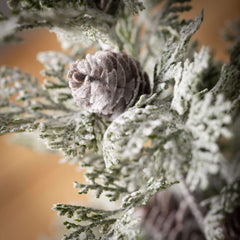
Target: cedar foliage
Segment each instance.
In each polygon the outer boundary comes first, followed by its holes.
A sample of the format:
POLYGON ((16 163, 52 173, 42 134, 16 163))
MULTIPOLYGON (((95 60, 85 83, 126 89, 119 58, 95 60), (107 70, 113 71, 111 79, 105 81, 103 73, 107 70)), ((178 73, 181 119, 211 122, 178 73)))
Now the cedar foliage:
MULTIPOLYGON (((142 1, 120 0, 116 1, 106 0, 97 1, 91 0, 66 1, 36 0, 10 0, 8 3, 13 15, 8 18, 2 14, 0 20, 0 41, 4 44, 19 41, 16 32, 37 27, 44 27, 56 33, 64 48, 68 48, 68 52, 51 52, 39 53, 38 60, 46 67, 41 73, 47 78, 41 86, 36 78, 16 68, 0 67, 0 134, 23 132, 35 132, 45 141, 50 149, 62 151, 64 155, 64 161, 79 164, 85 169, 86 184, 75 182, 74 187, 79 188, 79 194, 86 194, 90 191, 94 191, 97 199, 103 196, 116 203, 113 209, 98 209, 91 207, 62 204, 56 204, 54 208, 58 214, 67 218, 63 225, 69 230, 62 239, 144 239, 144 230, 140 226, 140 219, 136 218, 139 207, 144 205, 157 193, 181 182, 184 190, 178 187, 170 189, 185 198, 202 232, 208 240, 224 240, 229 228, 225 221, 239 208, 240 188, 240 171, 239 132, 240 94, 240 40, 238 34, 227 33, 226 38, 232 41, 230 64, 215 63, 208 48, 203 46, 198 53, 195 44, 190 42, 191 37, 199 28, 203 19, 203 11, 194 19, 187 20, 178 18, 180 14, 191 9, 190 0, 142 1), (136 104, 111 122, 75 105, 66 77, 70 65, 78 59, 85 58, 87 49, 93 46, 97 50, 108 47, 116 51, 124 51, 139 61, 143 70, 148 73, 151 83, 151 94, 141 96, 136 104), (152 8, 161 2, 163 6, 159 11, 151 12, 152 8)), ((235 24, 234 29, 239 32, 239 24, 235 24)))

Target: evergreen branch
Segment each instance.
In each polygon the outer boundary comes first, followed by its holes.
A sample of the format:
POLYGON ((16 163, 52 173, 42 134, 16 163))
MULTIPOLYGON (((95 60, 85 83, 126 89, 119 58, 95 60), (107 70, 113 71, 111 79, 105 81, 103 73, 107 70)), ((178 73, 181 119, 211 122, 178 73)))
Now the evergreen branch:
POLYGON ((83 5, 83 1, 79 0, 75 1, 76 0, 64 0, 60 1, 46 0, 41 1, 25 0, 8 0, 8 4, 14 14, 18 13, 23 10, 42 10, 45 8, 52 8, 69 7, 69 6, 73 7, 77 7, 83 5))
POLYGON ((233 103, 231 107, 229 110, 234 119, 239 115, 240 111, 240 97, 239 99, 240 93, 240 80, 239 82, 240 75, 240 71, 236 68, 237 67, 232 65, 228 66, 227 65, 223 65, 221 70, 221 74, 219 80, 211 91, 215 96, 219 94, 224 94, 225 97, 233 103))
POLYGON ((122 208, 126 208, 126 209, 135 207, 133 208, 139 207, 146 204, 152 196, 158 192, 166 189, 173 185, 178 183, 178 181, 173 182, 169 183, 163 178, 153 179, 155 178, 150 178, 147 183, 147 186, 144 186, 138 190, 131 193, 127 195, 123 198, 122 208))
POLYGON ((142 1, 136 0, 123 0, 123 2, 125 5, 130 11, 131 12, 136 14, 140 12, 138 11, 142 11, 144 9, 144 5, 143 5, 142 1))
POLYGON ((230 56, 231 65, 235 65, 233 66, 238 67, 238 70, 240 70, 240 60, 239 62, 240 56, 240 22, 239 18, 236 22, 232 22, 228 21, 227 27, 228 28, 224 31, 223 36, 226 41, 230 42, 229 50, 230 56))
POLYGON ((204 220, 205 231, 207 239, 208 240, 215 239, 222 240, 224 239, 224 235, 222 226, 226 217, 227 214, 233 212, 236 207, 239 206, 240 198, 240 183, 239 179, 236 179, 236 181, 224 187, 219 195, 211 198, 210 201, 210 209, 206 216, 204 220))
POLYGON ((91 230, 92 228, 101 227, 101 232, 106 232, 111 225, 117 220, 115 219, 109 219, 107 220, 103 220, 99 222, 95 222, 86 226, 81 226, 67 221, 63 222, 67 229, 72 229, 73 227, 74 231, 73 232, 63 238, 63 240, 78 239, 80 238, 78 237, 84 237, 91 240, 97 239, 98 235, 99 237, 99 232, 98 234, 94 234, 94 231, 91 230), (83 234, 82 236, 80 235, 83 234), (102 226, 103 224, 103 228, 102 226))
POLYGON ((97 239, 97 236, 99 236, 99 232, 96 236, 96 232, 100 231, 105 234, 109 229, 116 221, 116 216, 121 210, 108 211, 104 210, 95 209, 87 207, 62 204, 56 204, 53 209, 57 211, 61 216, 65 215, 69 218, 75 217, 74 221, 77 223, 68 222, 70 221, 65 221, 64 224, 67 229, 73 229, 74 231, 63 238, 64 239, 77 239, 82 233, 90 239, 97 239))
MULTIPOLYGON (((26 29, 30 29, 38 27, 43 27, 48 29, 57 33, 60 40, 62 36, 65 40, 67 39, 74 42, 80 42, 82 38, 81 36, 82 34, 94 41, 95 39, 100 37, 104 42, 109 41, 110 43, 110 38, 107 36, 113 34, 112 27, 115 23, 115 18, 108 14, 98 9, 89 7, 86 3, 84 4, 66 4, 66 6, 61 6, 62 1, 54 1, 54 8, 50 8, 47 6, 40 4, 40 1, 27 1, 29 3, 25 4, 26 1, 22 1, 20 6, 18 1, 17 8, 13 8, 13 12, 16 14, 13 19, 15 19, 16 23, 15 25, 12 25, 12 32, 7 31, 2 33, 3 37, 8 36, 8 37, 13 36, 15 32, 22 31, 26 29), (63 32, 65 36, 62 34, 63 32), (39 7, 41 10, 40 12, 39 7)), ((8 24, 8 20, 6 23, 4 22, 1 24, 8 24)))
POLYGON ((56 204, 53 209, 59 212, 61 216, 65 215, 69 218, 74 217, 78 224, 67 221, 63 222, 67 229, 73 229, 75 230, 63 239, 75 239, 83 233, 88 235, 89 239, 97 239, 96 232, 100 231, 104 234, 109 231, 109 229, 116 221, 116 215, 122 211, 121 209, 117 210, 110 211, 95 209, 87 207, 70 205, 62 204, 56 204))
POLYGON ((50 149, 55 150, 61 150, 67 155, 74 157, 84 155, 87 148, 97 152, 97 141, 101 139, 101 131, 100 126, 92 115, 76 112, 71 108, 75 105, 67 92, 70 93, 67 81, 63 80, 65 73, 65 65, 71 61, 71 58, 65 55, 50 52, 48 53, 39 55, 39 59, 44 63, 48 70, 50 77, 55 79, 52 81, 46 80, 43 85, 39 87, 38 80, 26 73, 22 73, 20 70, 3 67, 0 74, 1 80, 1 97, 0 101, 1 111, 1 134, 12 132, 34 131, 38 131, 41 138, 46 139, 50 149), (72 103, 63 102, 63 96, 66 100, 66 96, 72 103), (56 92, 54 97, 49 89, 56 92), (12 97, 15 97, 15 102, 11 102, 12 97), (56 89, 61 89, 62 92, 56 91, 56 89), (57 114, 53 115, 54 110, 57 114), (54 71, 57 75, 52 74, 54 71))
POLYGON ((166 23, 170 25, 174 26, 174 28, 178 29, 179 24, 183 23, 185 21, 179 22, 178 19, 178 14, 182 13, 183 12, 191 10, 191 6, 185 3, 191 2, 188 0, 167 0, 162 8, 156 17, 156 21, 163 23, 166 23), (175 4, 180 4, 176 6, 175 4))
POLYGON ((182 26, 180 31, 179 32, 177 37, 175 36, 169 36, 171 37, 166 40, 162 50, 160 50, 161 54, 161 57, 159 63, 158 75, 158 79, 162 79, 161 80, 158 85, 155 82, 155 87, 152 92, 158 92, 167 87, 170 81, 174 79, 175 72, 177 65, 179 68, 182 64, 184 59, 184 54, 186 51, 189 42, 191 37, 198 29, 203 19, 203 11, 202 11, 200 16, 199 16, 193 21, 191 21, 187 24, 182 26))
POLYGON ((117 210, 109 211, 97 209, 81 206, 72 205, 64 204, 60 204, 60 203, 54 205, 53 210, 57 211, 60 216, 65 216, 65 214, 68 218, 77 217, 78 220, 84 220, 82 221, 89 220, 90 218, 93 219, 98 220, 107 218, 118 213, 122 210, 117 210))
POLYGON ((130 234, 136 235, 138 231, 136 228, 132 233, 129 227, 130 232, 126 230, 126 226, 128 227, 131 225, 136 227, 138 220, 133 221, 133 214, 136 210, 137 207, 141 206, 147 202, 157 191, 163 190, 178 182, 167 183, 165 180, 153 179, 153 178, 148 181, 148 185, 144 187, 144 186, 139 190, 125 196, 122 202, 122 207, 116 210, 110 211, 95 209, 81 206, 77 206, 62 204, 57 204, 54 206, 54 210, 58 211, 60 215, 65 215, 70 218, 74 217, 76 222, 79 222, 79 224, 72 223, 68 221, 64 223, 68 229, 74 229, 74 231, 68 235, 65 239, 74 239, 79 236, 83 233, 87 234, 89 231, 94 234, 89 236, 89 239, 96 239, 96 227, 98 228, 97 232, 99 231, 99 227, 104 230, 100 231, 104 234, 98 239, 114 239, 120 236, 125 237, 129 237, 129 233, 130 234))
POLYGON ((9 0, 9 5, 14 15, 15 24, 11 24, 11 28, 6 29, 8 24, 11 20, 2 23, 3 30, 5 29, 0 37, 0 41, 5 41, 5 42, 13 40, 15 32, 21 31, 38 27, 44 27, 56 33, 59 39, 63 43, 66 41, 76 43, 81 43, 83 38, 93 41, 100 40, 112 46, 116 46, 116 42, 114 30, 114 26, 116 25, 118 18, 125 9, 129 15, 136 13, 144 8, 142 2, 137 0, 131 1, 126 0, 116 1, 111 1, 111 3, 107 4, 98 3, 90 0, 80 1, 68 1, 60 0, 62 1, 42 0, 23 0, 19 1, 13 0, 9 0))
POLYGON ((48 147, 53 150, 61 150, 68 156, 82 158, 85 153, 86 149, 89 149, 93 151, 98 151, 97 141, 98 143, 97 137, 100 133, 95 124, 95 120, 91 114, 77 113, 72 114, 62 116, 56 119, 56 118, 46 123, 41 125, 41 130, 40 137, 46 139, 48 144, 48 147))
POLYGON ((80 188, 79 192, 77 193, 82 194, 87 194, 89 190, 95 190, 97 191, 96 196, 96 198, 100 198, 101 195, 104 191, 105 195, 109 198, 109 201, 116 201, 118 198, 119 200, 120 195, 127 192, 127 188, 124 188, 115 184, 110 184, 112 185, 116 185, 113 187, 111 187, 106 184, 102 185, 95 182, 91 184, 86 185, 84 184, 80 184, 76 182, 74 184, 74 188, 80 188))
POLYGON ((209 65, 210 57, 208 49, 203 47, 199 53, 194 53, 194 59, 192 63, 187 59, 183 64, 183 68, 179 62, 176 66, 173 66, 174 69, 169 69, 169 72, 171 72, 175 82, 174 87, 174 93, 171 108, 177 111, 181 115, 185 113, 189 108, 193 97, 198 91, 198 86, 200 81, 201 83, 205 73, 208 69, 209 65))
POLYGON ((167 109, 163 106, 158 107, 149 105, 145 108, 134 108, 125 113, 109 126, 104 136, 103 145, 103 152, 106 165, 110 170, 116 166, 124 164, 129 171, 135 171, 139 179, 134 183, 138 186, 142 184, 140 179, 144 182, 151 177, 167 176, 167 179, 173 181, 182 177, 187 170, 188 163, 191 158, 191 147, 186 147, 191 139, 189 133, 181 130, 181 120, 169 113, 167 109), (183 141, 187 144, 182 148, 177 142, 183 141), (115 135, 116 131, 119 132, 117 136, 115 135), (124 149, 120 146, 126 146, 124 149))
POLYGON ((52 119, 52 115, 47 112, 48 110, 55 111, 69 112, 70 110, 63 104, 61 105, 53 100, 49 92, 48 92, 38 85, 38 80, 27 73, 23 73, 17 68, 13 69, 6 67, 2 67, 0 72, 1 82, 1 87, 0 91, 1 95, 0 103, 1 107, 1 115, 4 120, 2 123, 2 128, 6 129, 2 133, 21 131, 22 126, 20 124, 29 123, 23 127, 24 130, 31 129, 35 129, 39 124, 43 118, 48 119, 52 119), (20 122, 16 123, 15 119, 22 118, 24 122, 20 122), (12 103, 13 96, 15 101, 12 103), (24 100, 24 106, 22 103, 24 100))
POLYGON ((219 147, 217 142, 221 136, 228 138, 232 135, 227 127, 231 122, 231 118, 228 114, 231 108, 231 104, 229 101, 225 101, 223 96, 219 94, 215 99, 210 92, 206 94, 202 100, 198 95, 193 98, 191 107, 186 126, 192 132, 194 139, 192 143, 192 159, 191 168, 189 169, 186 182, 190 185, 190 189, 194 190, 200 182, 202 188, 206 188, 208 184, 207 174, 216 174, 219 170, 220 167, 219 164, 224 158, 220 151, 219 152, 219 147))

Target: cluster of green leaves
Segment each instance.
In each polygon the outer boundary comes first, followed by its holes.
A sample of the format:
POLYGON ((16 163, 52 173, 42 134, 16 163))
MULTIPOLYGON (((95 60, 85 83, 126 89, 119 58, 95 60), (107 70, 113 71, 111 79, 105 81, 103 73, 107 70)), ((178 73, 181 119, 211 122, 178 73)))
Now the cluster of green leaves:
MULTIPOLYGON (((137 226, 138 220, 132 221, 137 208, 147 203, 150 198, 159 191, 166 189, 179 181, 186 181, 192 191, 200 191, 204 197, 205 189, 211 188, 210 176, 221 175, 221 184, 217 184, 219 191, 225 188, 229 181, 230 176, 222 174, 222 163, 226 160, 219 143, 223 137, 225 142, 232 136, 228 128, 240 114, 240 103, 239 66, 236 61, 240 56, 235 54, 230 64, 221 66, 213 61, 207 48, 203 47, 198 54, 194 44, 189 43, 191 36, 197 31, 203 19, 203 12, 193 20, 179 20, 179 14, 190 9, 189 0, 166 0, 160 11, 150 12, 160 1, 145 1, 146 11, 138 12, 143 9, 142 1, 92 1, 37 1, 29 0, 9 1, 17 18, 3 22, 4 27, 11 20, 13 24, 8 33, 12 33, 20 22, 20 29, 44 26, 73 43, 78 43, 83 33, 90 39, 97 39, 110 44, 116 41, 120 49, 137 58, 148 73, 152 83, 152 96, 142 96, 137 104, 110 123, 96 115, 77 108, 73 101, 66 78, 68 66, 78 58, 84 58, 86 49, 76 44, 70 54, 52 52, 40 53, 37 59, 46 66, 42 74, 47 78, 41 86, 37 79, 17 69, 2 68, 0 74, 1 80, 0 97, 0 133, 31 131, 37 132, 41 138, 45 139, 49 147, 54 150, 62 150, 66 156, 64 161, 77 162, 85 169, 86 184, 75 182, 74 186, 79 189, 79 194, 85 194, 94 190, 98 199, 104 195, 112 202, 119 201, 113 210, 107 210, 64 204, 56 204, 54 209, 69 219, 64 223, 71 232, 63 239, 137 239, 141 234, 137 226), (135 19, 129 13, 140 13, 135 19), (99 9, 108 3, 108 8, 99 9), (145 33, 142 37, 142 31, 145 27, 145 33)), ((211 232, 208 228, 209 219, 219 227, 219 220, 214 221, 214 217, 221 207, 216 212, 210 203, 205 223, 206 235, 211 240, 211 232)), ((236 194, 236 200, 240 195, 239 191, 229 190, 228 204, 231 204, 231 194, 236 194)), ((222 210, 222 220, 228 211, 222 210)), ((235 180, 240 176, 236 173, 235 180)))
MULTIPOLYGON (((84 6, 88 6, 97 8, 102 6, 109 5, 113 4, 113 1, 99 0, 56 0, 58 1, 50 0, 9 0, 8 3, 9 7, 12 9, 13 13, 18 13, 22 10, 31 10, 33 9, 38 10, 42 10, 45 8, 53 8, 66 7, 70 6, 71 7, 84 6)), ((144 7, 141 1, 136 0, 132 1, 126 0, 117 0, 116 3, 115 8, 121 7, 118 5, 122 5, 122 7, 124 3, 128 9, 133 13, 138 13, 139 10, 143 10, 145 8, 144 7)))
POLYGON ((70 219, 64 222, 68 229, 73 230, 63 239, 76 239, 87 235, 91 232, 92 239, 118 239, 121 237, 124 239, 129 239, 130 235, 130 231, 134 239, 139 236, 139 230, 137 227, 138 219, 132 220, 134 219, 133 215, 137 209, 139 207, 147 203, 150 198, 156 193, 160 191, 168 188, 178 181, 169 181, 162 175, 158 174, 157 170, 153 171, 153 167, 157 167, 157 162, 153 163, 149 162, 149 160, 146 156, 139 161, 131 162, 131 165, 128 159, 122 160, 119 164, 112 166, 111 170, 107 169, 102 155, 92 154, 93 153, 85 155, 83 162, 80 163, 81 167, 86 170, 85 177, 88 183, 86 184, 75 182, 73 186, 79 190, 79 194, 86 194, 94 190, 96 198, 101 198, 103 194, 110 202, 114 202, 120 199, 120 203, 116 204, 114 210, 95 209, 90 207, 85 207, 87 214, 83 216, 83 212, 79 213, 78 209, 82 209, 82 206, 74 206, 66 204, 56 204, 54 210, 58 211, 60 215, 64 215, 70 219), (68 212, 74 210, 74 214, 70 216, 68 212), (98 215, 94 215, 97 210, 98 215), (150 174, 154 172, 155 176, 150 174))
POLYGON ((66 78, 66 65, 74 60, 72 56, 68 56, 61 53, 49 52, 39 54, 38 58, 45 63, 45 70, 41 73, 48 78, 39 86, 39 81, 34 77, 30 76, 30 74, 21 72, 18 68, 12 69, 8 67, 2 67, 0 73, 1 80, 0 95, 1 116, 0 121, 1 125, 0 130, 0 134, 16 132, 30 132, 34 131, 38 132, 39 136, 45 140, 51 150, 62 150, 66 155, 72 158, 82 156, 87 148, 97 151, 97 138, 102 139, 102 129, 106 126, 99 120, 91 114, 86 112, 78 112, 74 104, 70 90, 66 78))
POLYGON ((128 14, 136 13, 144 7, 141 2, 137 0, 133 2, 129 0, 109 1, 99 1, 89 0, 69 1, 61 0, 57 1, 47 0, 23 0, 19 1, 11 0, 8 3, 12 11, 14 22, 13 20, 10 27, 9 24, 10 22, 1 17, 2 22, 0 22, 1 29, 0 42, 5 42, 7 43, 14 40, 16 32, 26 29, 30 29, 38 27, 44 27, 56 33, 58 37, 61 41, 70 40, 73 42, 81 43, 84 35, 87 42, 87 38, 93 41, 100 40, 106 42, 112 45, 114 45, 116 41, 116 37, 114 35, 114 27, 116 24, 117 20, 124 10, 128 14))
POLYGON ((232 64, 239 67, 237 68, 240 68, 240 62, 239 58, 240 52, 239 54, 240 44, 240 21, 238 18, 238 21, 234 23, 229 21, 228 23, 228 27, 223 33, 223 35, 224 39, 230 43, 229 49, 230 55, 231 64, 232 64))
MULTIPOLYGON (((79 238, 81 234, 84 234, 85 239, 96 239, 96 232, 98 232, 107 233, 109 230, 111 225, 116 222, 116 216, 120 210, 107 211, 80 206, 60 204, 56 204, 54 208, 54 210, 58 211, 60 216, 61 215, 65 215, 69 218, 75 217, 73 218, 75 218, 76 223, 74 223, 67 221, 64 222, 64 226, 65 224, 67 229, 74 229, 74 232, 70 234, 64 238, 65 240, 70 239, 75 239, 79 238), (77 224, 76 224, 78 222, 86 223, 81 225, 77 224)), ((97 234, 100 235, 99 233, 97 234)))
POLYGON ((235 179, 235 181, 230 184, 226 185, 221 191, 219 195, 215 196, 210 199, 209 199, 203 204, 208 205, 209 210, 205 218, 205 225, 204 223, 207 240, 216 239, 216 240, 220 240, 224 239, 223 225, 224 225, 226 215, 233 212, 237 206, 238 208, 239 206, 240 196, 239 191, 240 193, 240 181, 239 179, 235 179))
MULTIPOLYGON (((164 62, 169 60, 169 64, 159 64, 159 67, 166 66, 166 71, 172 62, 177 62, 179 61, 178 57, 183 58, 187 53, 186 49, 187 43, 195 32, 199 28, 203 18, 203 13, 194 20, 181 20, 179 17, 180 14, 191 9, 189 4, 190 0, 170 0, 165 2, 160 0, 154 1, 155 0, 147 1, 147 0, 143 2, 147 11, 141 11, 136 20, 127 14, 121 16, 118 21, 117 28, 117 34, 121 41, 120 49, 123 49, 136 58, 141 59, 144 68, 151 76, 153 73, 153 68, 152 66, 156 64, 156 60, 164 62), (161 2, 164 2, 161 10, 156 10, 161 2), (184 41, 179 41, 180 38, 184 41), (170 58, 171 54, 173 58, 170 58), (153 9, 154 11, 150 14, 153 9)), ((164 73, 162 69, 162 74, 164 73)))
POLYGON ((45 8, 54 8, 65 7, 69 6, 74 7, 80 6, 82 5, 84 1, 82 0, 71 0, 69 1, 65 0, 61 1, 45 0, 34 1, 30 0, 9 0, 8 3, 8 4, 11 9, 13 14, 16 14, 23 10, 42 10, 45 8))

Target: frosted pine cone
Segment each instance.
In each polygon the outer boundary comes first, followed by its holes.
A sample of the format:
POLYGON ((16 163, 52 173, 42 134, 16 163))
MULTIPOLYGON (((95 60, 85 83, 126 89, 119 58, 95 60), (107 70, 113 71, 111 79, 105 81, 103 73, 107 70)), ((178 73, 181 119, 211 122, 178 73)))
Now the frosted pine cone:
POLYGON ((185 200, 180 200, 171 193, 166 191, 157 194, 149 201, 147 205, 142 208, 142 228, 146 233, 148 237, 147 239, 158 240, 206 240, 198 225, 189 208, 185 200))
POLYGON ((92 0, 94 1, 89 1, 88 4, 93 7, 97 7, 100 10, 110 14, 115 14, 118 8, 118 6, 120 3, 120 1, 118 0, 92 0))
POLYGON ((113 120, 122 113, 137 102, 142 94, 150 94, 150 86, 147 74, 141 71, 139 62, 130 57, 126 54, 122 52, 104 51, 99 51, 93 55, 88 54, 84 60, 77 60, 71 67, 68 73, 69 83, 73 97, 77 105, 86 108, 88 111, 93 112, 105 117, 109 120, 113 120))

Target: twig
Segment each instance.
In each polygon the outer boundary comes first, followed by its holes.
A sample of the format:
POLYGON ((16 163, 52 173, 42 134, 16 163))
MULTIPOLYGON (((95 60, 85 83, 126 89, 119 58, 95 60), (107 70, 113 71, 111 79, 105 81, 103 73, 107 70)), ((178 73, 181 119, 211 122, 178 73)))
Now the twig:
POLYGON ((184 182, 182 180, 180 183, 181 188, 184 198, 188 204, 189 207, 199 226, 203 233, 204 231, 204 219, 201 209, 200 211, 200 207, 197 203, 194 197, 190 192, 188 188, 184 182))

